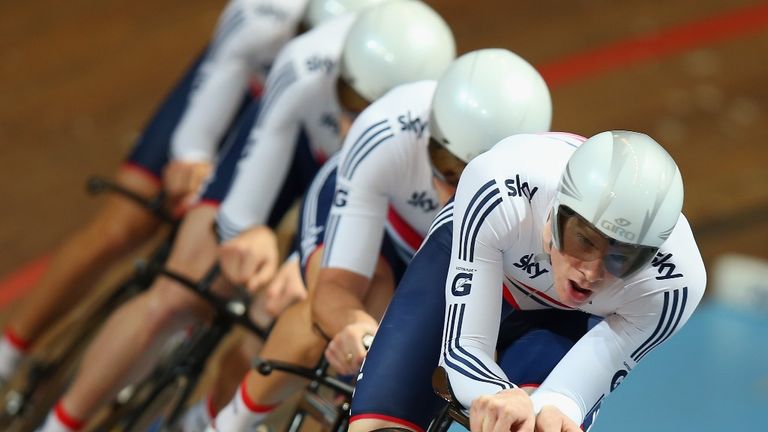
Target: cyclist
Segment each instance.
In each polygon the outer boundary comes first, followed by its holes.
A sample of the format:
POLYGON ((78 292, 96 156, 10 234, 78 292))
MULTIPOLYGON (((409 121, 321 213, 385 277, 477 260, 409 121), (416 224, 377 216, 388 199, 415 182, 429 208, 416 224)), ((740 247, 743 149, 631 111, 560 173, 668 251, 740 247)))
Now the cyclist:
POLYGON ((508 137, 464 167, 459 163, 440 167, 463 171, 454 199, 438 216, 397 291, 361 371, 352 403, 352 432, 394 426, 416 431, 424 429, 441 405, 431 391, 430 378, 438 362, 447 370, 457 401, 470 410, 471 430, 558 431, 574 431, 589 427, 604 397, 650 352, 683 326, 701 299, 705 285, 705 269, 688 222, 682 214, 683 186, 677 165, 661 146, 645 134, 625 131, 607 131, 588 139, 565 133, 527 134, 508 137), (529 396, 519 388, 528 384, 542 384, 529 396), (589 315, 605 318, 597 324, 589 315))
MULTIPOLYGON (((289 307, 278 319, 261 353, 261 357, 313 366, 324 353, 334 370, 345 375, 357 373, 364 354, 364 345, 377 330, 377 324, 386 306, 395 284, 440 206, 451 194, 450 179, 434 178, 429 164, 456 157, 468 160, 510 133, 548 130, 551 117, 551 104, 549 92, 541 76, 523 59, 505 50, 480 50, 465 55, 454 61, 438 81, 419 81, 397 87, 366 109, 355 121, 339 155, 326 164, 313 182, 304 201, 300 222, 301 246, 300 251, 305 281, 310 290, 310 299, 289 307), (448 152, 432 153, 434 146, 428 143, 431 139, 450 143, 448 152), (469 137, 463 132, 468 129, 485 131, 478 136, 469 137)), ((239 392, 215 419, 215 427, 221 431, 242 430, 260 421, 272 408, 300 386, 302 380, 275 371, 266 378, 252 371, 246 375, 239 392)))
MULTIPOLYGON (((183 207, 193 200, 217 157, 217 147, 223 140, 225 133, 250 98, 248 86, 259 87, 279 48, 292 36, 308 0, 231 0, 223 11, 211 44, 191 66, 159 108, 116 175, 116 183, 148 199, 165 190, 169 209, 183 207)), ((0 381, 6 380, 13 374, 35 340, 59 317, 75 306, 80 298, 87 294, 102 271, 149 238, 161 223, 138 205, 120 197, 108 197, 104 207, 93 219, 67 239, 58 249, 46 272, 19 309, 10 318, 0 345, 0 381)))
MULTIPOLYGON (((437 15, 421 2, 398 0, 371 9, 371 17, 358 27, 354 13, 337 17, 292 40, 279 54, 266 82, 263 102, 252 129, 240 137, 247 138, 243 156, 237 165, 237 176, 222 206, 222 213, 227 214, 229 198, 238 199, 237 205, 257 203, 262 211, 255 216, 255 224, 271 225, 276 210, 293 201, 324 157, 340 146, 342 129, 339 125, 348 112, 342 112, 339 101, 352 101, 346 105, 349 111, 400 82, 434 76, 438 73, 420 57, 401 55, 391 41, 393 34, 387 31, 387 21, 375 19, 386 13, 390 18, 397 16, 401 36, 413 41, 414 35, 427 38, 420 43, 430 48, 434 47, 429 30, 429 26, 421 23, 427 17, 434 20, 437 15), (379 49, 366 52, 342 52, 349 32, 349 38, 364 38, 365 42, 375 41, 379 49), (340 79, 338 63, 340 58, 355 66, 350 70, 343 69, 340 79), (359 66, 379 65, 370 80, 361 74, 373 73, 359 66), (394 64, 388 62, 389 56, 396 56, 402 60, 394 64), (266 175, 262 182, 257 175, 266 175)), ((205 302, 165 278, 159 278, 148 292, 131 300, 113 315, 88 349, 79 372, 69 390, 60 400, 45 427, 60 431, 65 425, 80 426, 88 415, 131 379, 141 366, 151 365, 152 345, 164 342, 168 334, 206 317, 211 311, 205 302)), ((171 269, 195 279, 200 277, 216 261, 216 245, 211 225, 217 211, 213 205, 198 206, 185 217, 167 265, 171 269)), ((446 26, 443 34, 433 35, 441 42, 451 35, 446 26)), ((218 231, 226 237, 230 231, 229 226, 218 231)))

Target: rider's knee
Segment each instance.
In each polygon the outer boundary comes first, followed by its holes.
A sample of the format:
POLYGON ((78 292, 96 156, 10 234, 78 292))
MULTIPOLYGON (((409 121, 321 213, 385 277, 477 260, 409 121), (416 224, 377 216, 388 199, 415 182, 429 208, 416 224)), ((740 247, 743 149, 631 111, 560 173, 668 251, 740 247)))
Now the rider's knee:
POLYGON ((144 240, 153 230, 155 226, 152 220, 142 218, 120 217, 116 217, 114 212, 100 212, 93 218, 86 230, 90 235, 101 247, 106 252, 110 252, 119 253, 132 247, 137 243, 144 240))
POLYGON ((161 328, 172 322, 176 322, 180 324, 185 324, 191 320, 200 320, 206 318, 208 310, 207 306, 204 301, 200 299, 194 294, 188 291, 174 282, 161 277, 157 279, 153 285, 147 293, 146 305, 147 309, 146 319, 155 327, 161 328))
POLYGON ((309 337, 304 345, 302 350, 300 350, 299 355, 300 358, 297 358, 297 361, 306 366, 311 366, 317 363, 318 359, 322 357, 326 347, 326 343, 323 341, 318 341, 317 338, 309 337))
POLYGON ((310 303, 307 299, 291 307, 295 309, 296 314, 288 314, 285 318, 290 318, 293 323, 295 330, 292 334, 295 346, 301 348, 297 350, 297 356, 296 360, 306 365, 314 365, 322 355, 327 344, 326 340, 316 333, 310 317, 310 303))
POLYGON ((325 310, 326 306, 319 303, 319 301, 313 301, 310 296, 310 300, 305 300, 306 304, 306 310, 308 313, 310 324, 316 332, 320 331, 316 324, 322 320, 326 314, 325 310))

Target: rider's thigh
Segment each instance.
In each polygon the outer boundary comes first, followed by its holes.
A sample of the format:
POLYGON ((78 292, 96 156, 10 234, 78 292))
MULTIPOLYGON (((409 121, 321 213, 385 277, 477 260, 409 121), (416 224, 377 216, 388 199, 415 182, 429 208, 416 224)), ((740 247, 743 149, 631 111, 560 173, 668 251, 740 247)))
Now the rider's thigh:
MULTIPOLYGON (((191 210, 185 217, 179 229, 166 265, 167 268, 195 281, 202 279, 216 262, 217 252, 215 237, 211 228, 216 212, 216 207, 208 206, 198 206, 191 210)), ((207 318, 211 312, 210 306, 197 295, 177 282, 162 276, 156 279, 147 294, 148 298, 148 306, 151 319, 161 322, 190 315, 196 318, 207 318)))
POLYGON ((198 296, 174 281, 164 278, 158 278, 148 292, 144 294, 145 298, 147 324, 154 327, 161 328, 170 322, 187 323, 190 319, 195 321, 210 319, 212 312, 210 305, 198 296))
MULTIPOLYGON (((114 244, 115 247, 127 244, 133 244, 151 235, 161 222, 145 208, 138 204, 122 196, 111 194, 106 199, 103 207, 90 222, 89 229, 94 231, 100 241, 106 244, 114 244)), ((135 171, 129 170, 120 170, 116 178, 117 184, 145 198, 150 198, 160 192, 160 186, 149 178, 135 171)))
POLYGON ((189 211, 182 222, 173 245, 167 264, 168 268, 194 280, 198 280, 206 274, 216 261, 217 257, 217 244, 213 228, 213 223, 218 207, 209 205, 198 205, 189 211))

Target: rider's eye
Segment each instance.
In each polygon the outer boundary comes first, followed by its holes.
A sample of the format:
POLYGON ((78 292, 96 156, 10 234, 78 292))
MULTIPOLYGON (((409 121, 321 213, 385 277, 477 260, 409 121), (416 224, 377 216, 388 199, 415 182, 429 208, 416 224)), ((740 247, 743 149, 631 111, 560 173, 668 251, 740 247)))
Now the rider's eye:
POLYGON ((622 264, 628 261, 628 257, 624 255, 616 254, 611 254, 606 257, 606 258, 614 262, 622 264))
POLYGON ((594 245, 587 237, 580 233, 576 235, 580 245, 586 247, 594 247, 594 245))

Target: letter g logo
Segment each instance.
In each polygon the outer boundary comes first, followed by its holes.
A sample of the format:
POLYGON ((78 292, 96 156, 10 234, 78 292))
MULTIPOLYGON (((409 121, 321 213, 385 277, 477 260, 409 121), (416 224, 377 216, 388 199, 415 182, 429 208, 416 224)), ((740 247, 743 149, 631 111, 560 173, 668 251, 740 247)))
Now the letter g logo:
POLYGON ((471 283, 473 275, 470 273, 459 272, 461 273, 457 273, 453 280, 451 291, 454 296, 464 296, 469 294, 471 290, 471 283))

